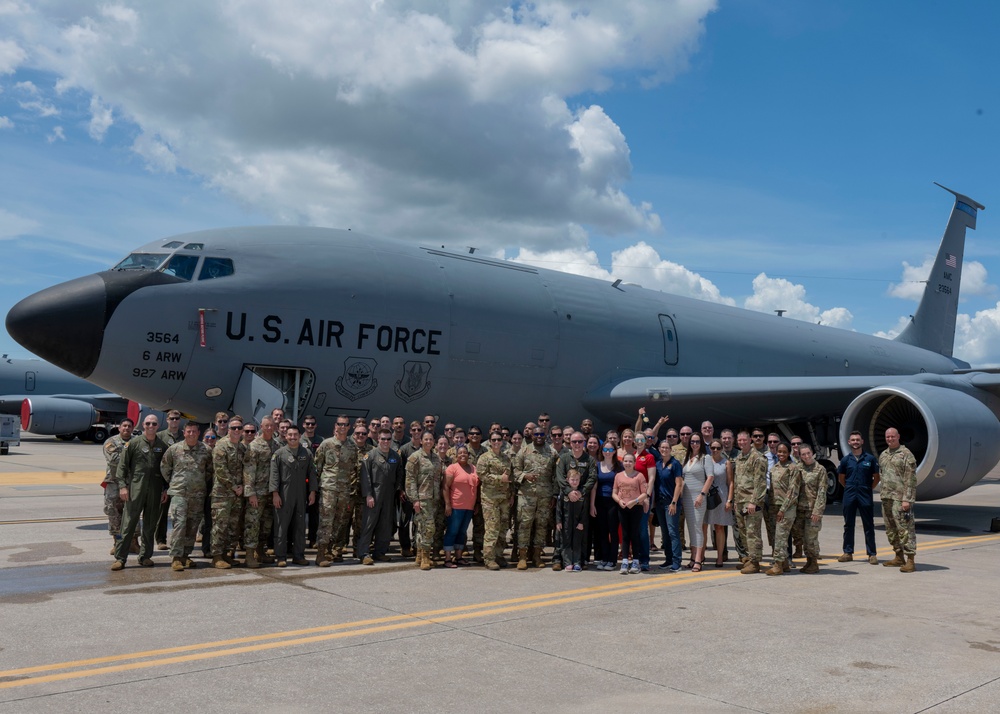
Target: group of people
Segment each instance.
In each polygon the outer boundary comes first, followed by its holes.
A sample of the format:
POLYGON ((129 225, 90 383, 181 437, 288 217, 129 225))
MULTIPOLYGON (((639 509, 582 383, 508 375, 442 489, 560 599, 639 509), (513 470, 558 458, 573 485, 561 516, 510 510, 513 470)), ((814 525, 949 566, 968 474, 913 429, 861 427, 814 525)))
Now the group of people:
MULTIPOLYGON (((300 428, 277 409, 257 424, 220 411, 209 430, 170 411, 164 430, 155 415, 144 416, 138 436, 130 419, 119 424, 119 433, 106 442, 105 510, 113 540, 114 571, 124 568, 130 554, 137 554, 141 566, 152 567, 153 547, 169 551, 174 571, 196 567, 191 556, 198 540, 215 568, 231 568, 242 549, 246 567, 308 565, 306 547, 315 547, 315 566, 326 567, 343 560, 353 532, 353 555, 363 566, 389 560, 390 541, 397 533, 402 557, 412 557, 422 570, 482 563, 490 571, 507 567, 506 547, 519 570, 548 566, 573 573, 587 567, 629 574, 648 572, 659 526, 664 560, 659 569, 682 571, 686 521, 690 571, 703 570, 709 535, 714 541, 717 568, 725 565, 729 529, 745 574, 761 572, 763 525, 774 553, 768 576, 789 572, 792 552, 807 559, 801 573, 818 572, 819 536, 826 502, 827 474, 809 444, 758 429, 715 433, 713 424, 668 429, 659 441, 667 416, 652 425, 642 408, 634 427, 597 434, 590 418, 575 426, 558 426, 544 413, 518 431, 493 423, 486 430, 446 423, 440 431, 433 414, 408 424, 401 416, 370 420, 337 416, 332 437, 318 437, 316 417, 305 415, 300 428), (174 526, 167 545, 167 516, 174 526)), ((886 431, 887 449, 877 458, 863 450, 863 437, 855 431, 837 471, 844 486, 844 562, 853 559, 855 517, 861 514, 870 561, 876 563, 871 489, 881 481, 886 532, 897 557, 884 564, 914 571, 915 460, 893 428, 886 431)))

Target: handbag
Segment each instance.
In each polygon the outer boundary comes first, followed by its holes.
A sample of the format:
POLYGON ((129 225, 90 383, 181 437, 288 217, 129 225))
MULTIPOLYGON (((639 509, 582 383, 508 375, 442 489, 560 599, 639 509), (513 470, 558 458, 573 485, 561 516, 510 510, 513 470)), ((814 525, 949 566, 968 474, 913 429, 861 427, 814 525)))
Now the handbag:
POLYGON ((713 510, 722 504, 722 499, 717 487, 718 486, 712 485, 708 492, 706 505, 708 510, 713 510))

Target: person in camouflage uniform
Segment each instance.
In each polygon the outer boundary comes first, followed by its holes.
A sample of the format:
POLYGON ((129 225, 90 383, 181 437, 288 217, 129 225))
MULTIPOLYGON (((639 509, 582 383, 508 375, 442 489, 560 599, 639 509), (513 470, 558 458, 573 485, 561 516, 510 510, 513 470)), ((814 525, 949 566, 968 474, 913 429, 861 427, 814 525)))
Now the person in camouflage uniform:
POLYGON ((213 566, 220 569, 228 569, 233 564, 231 554, 236 549, 237 531, 243 499, 243 464, 246 447, 242 441, 243 422, 239 417, 233 417, 228 423, 228 437, 218 441, 213 453, 213 463, 214 481, 211 494, 212 527, 211 536, 213 566))
MULTIPOLYGON (((473 558, 475 562, 483 562, 483 546, 485 530, 485 525, 483 509, 480 507, 473 512, 473 558)), ((480 427, 474 425, 469 428, 467 434, 468 438, 467 445, 469 452, 470 463, 476 464, 481 456, 489 451, 482 439, 483 435, 480 427)), ((481 503, 481 491, 477 496, 477 503, 481 503)))
POLYGON ((440 494, 443 474, 439 457, 434 450, 435 438, 431 431, 425 431, 421 438, 421 449, 412 454, 406 464, 405 492, 408 499, 413 505, 416 530, 417 563, 421 570, 430 570, 432 566, 430 552, 435 536, 436 513, 438 494, 440 494))
POLYGON ((771 568, 766 571, 766 575, 780 575, 790 570, 788 541, 796 519, 798 500, 801 484, 800 466, 790 459, 790 447, 783 442, 776 447, 777 461, 771 470, 771 487, 773 499, 771 503, 775 519, 775 539, 773 543, 773 563, 771 568))
MULTIPOLYGON (((431 550, 431 556, 434 561, 444 561, 442 556, 447 519, 445 515, 445 502, 443 488, 437 500, 435 520, 435 536, 431 550)), ((456 459, 446 436, 437 437, 435 448, 441 462, 442 474, 456 459)), ((442 477, 442 485, 444 481, 442 477)))
POLYGON ((891 427, 884 432, 888 448, 879 457, 880 482, 882 510, 886 535, 895 552, 895 558, 882 564, 887 567, 899 567, 901 572, 913 572, 915 568, 915 556, 916 542, 913 506, 916 496, 916 463, 914 455, 907 447, 901 445, 899 431, 891 427))
POLYGON ((160 463, 168 447, 157 435, 158 420, 154 415, 144 417, 142 437, 130 439, 121 454, 115 479, 122 499, 125 503, 122 525, 122 538, 118 541, 115 552, 116 560, 111 570, 121 570, 125 566, 132 541, 141 516, 142 522, 142 540, 139 558, 140 565, 151 568, 154 564, 151 558, 155 533, 161 505, 166 499, 166 489, 160 470, 160 463))
POLYGON ((247 505, 245 513, 244 544, 246 551, 246 564, 248 568, 259 568, 262 563, 272 563, 274 559, 266 554, 266 541, 272 529, 274 516, 273 506, 269 491, 270 467, 271 457, 279 446, 273 437, 275 424, 271 417, 262 417, 259 433, 244 454, 243 475, 244 495, 247 501, 247 505))
MULTIPOLYGON (((183 431, 180 426, 182 417, 181 411, 171 409, 166 416, 166 428, 159 431, 156 436, 168 447, 183 440, 183 431)), ((169 496, 161 509, 155 535, 158 550, 168 550, 167 539, 168 519, 170 500, 169 496)))
MULTIPOLYGON (((122 516, 125 503, 121 497, 116 478, 116 474, 121 452, 131 437, 134 427, 134 423, 131 419, 126 417, 119 425, 119 433, 106 440, 103 449, 106 461, 106 473, 103 485, 104 491, 104 512, 108 517, 109 533, 113 539, 113 543, 110 554, 114 555, 117 542, 121 537, 122 516)), ((137 543, 133 542, 130 546, 130 553, 138 553, 137 543)))
POLYGON ((762 532, 762 505, 765 497, 767 469, 767 458, 751 445, 749 433, 742 430, 738 435, 737 442, 740 452, 734 463, 734 513, 737 527, 743 534, 748 556, 741 573, 748 574, 760 572, 760 563, 763 553, 762 532))
POLYGON ((497 570, 508 565, 502 555, 505 544, 506 529, 509 522, 509 511, 511 494, 512 468, 510 460, 502 451, 502 436, 498 431, 489 436, 490 450, 478 458, 476 468, 480 480, 481 490, 480 502, 484 520, 483 558, 487 568, 491 570, 497 570))
POLYGON ((200 427, 196 422, 188 421, 184 428, 184 440, 169 447, 163 457, 161 464, 161 474, 168 487, 168 494, 171 498, 170 517, 173 523, 173 533, 170 546, 172 561, 171 568, 175 571, 182 571, 186 568, 194 568, 195 564, 190 557, 195 545, 195 540, 203 518, 204 502, 209 481, 212 477, 212 450, 200 440, 200 427))
POLYGON ((517 507, 518 560, 517 569, 527 570, 529 557, 535 567, 542 567, 542 554, 550 523, 555 466, 558 458, 552 447, 545 442, 545 432, 541 428, 532 431, 532 443, 523 446, 517 453, 513 462, 514 477, 518 486, 517 507), (532 527, 534 527, 534 537, 532 540, 532 527))
POLYGON ((804 543, 804 549, 807 562, 799 571, 808 574, 819 572, 818 561, 820 556, 819 543, 819 533, 822 527, 822 518, 826 503, 827 481, 826 469, 815 460, 811 444, 802 443, 799 451, 801 480, 795 525, 793 529, 793 540, 797 532, 804 543))
POLYGON ((316 564, 327 568, 333 562, 342 562, 344 549, 353 515, 353 488, 359 487, 359 457, 356 444, 349 436, 350 418, 345 415, 337 415, 334 436, 324 440, 316 450, 314 458, 316 470, 319 475, 320 518, 318 535, 316 564))

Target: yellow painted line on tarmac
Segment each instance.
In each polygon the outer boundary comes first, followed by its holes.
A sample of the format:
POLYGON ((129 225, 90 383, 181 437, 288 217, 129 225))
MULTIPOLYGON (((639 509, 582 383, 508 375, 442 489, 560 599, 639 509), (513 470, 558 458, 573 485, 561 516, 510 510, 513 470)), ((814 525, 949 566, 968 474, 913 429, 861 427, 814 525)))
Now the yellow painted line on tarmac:
POLYGON ((513 612, 523 611, 687 584, 730 578, 739 575, 739 571, 731 570, 725 573, 709 574, 658 575, 622 583, 546 594, 352 622, 334 625, 171 648, 11 670, 0 671, 0 679, 47 671, 78 668, 118 661, 145 659, 116 665, 91 668, 0 682, 0 689, 52 682, 236 655, 378 633, 402 630, 433 624, 439 624, 513 612))
MULTIPOLYGON (((0 689, 4 689, 204 660, 380 633, 398 631, 434 624, 440 624, 569 604, 672 587, 676 585, 692 584, 733 578, 740 574, 737 569, 717 573, 690 573, 655 575, 617 583, 427 611, 205 643, 1 671, 0 678, 25 677, 0 683, 0 689), (24 676, 43 672, 56 672, 36 677, 24 676)), ((918 551, 1000 541, 1000 533, 978 536, 966 536, 941 540, 918 546, 918 551)))
POLYGON ((48 471, 0 473, 0 486, 27 486, 50 485, 68 485, 89 484, 98 488, 105 477, 106 471, 64 471, 60 472, 48 471))
POLYGON ((25 525, 45 523, 67 522, 86 521, 102 521, 107 520, 107 516, 93 516, 89 517, 70 517, 42 519, 32 519, 16 520, 0 521, 0 525, 25 525))

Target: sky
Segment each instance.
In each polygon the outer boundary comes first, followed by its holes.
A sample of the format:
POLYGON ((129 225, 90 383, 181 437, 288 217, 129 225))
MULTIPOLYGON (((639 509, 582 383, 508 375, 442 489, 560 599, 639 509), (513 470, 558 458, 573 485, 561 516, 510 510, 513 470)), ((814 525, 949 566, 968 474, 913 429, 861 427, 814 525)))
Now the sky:
MULTIPOLYGON (((914 310, 954 201, 935 181, 986 204, 966 245, 955 355, 975 365, 1000 365, 1000 174, 1000 94, 995 76, 1000 54, 995 38, 1000 6, 993 2, 736 0, 494 1, 377 0, 276 3, 265 0, 158 3, 0 0, 0 238, 5 269, 0 270, 0 305, 8 307, 39 289, 112 266, 139 244, 178 233, 215 227, 266 224, 321 225, 457 248, 472 246, 499 257, 767 312, 785 309, 785 316, 891 338, 914 310)), ((30 356, 3 332, 0 353, 30 356)))

